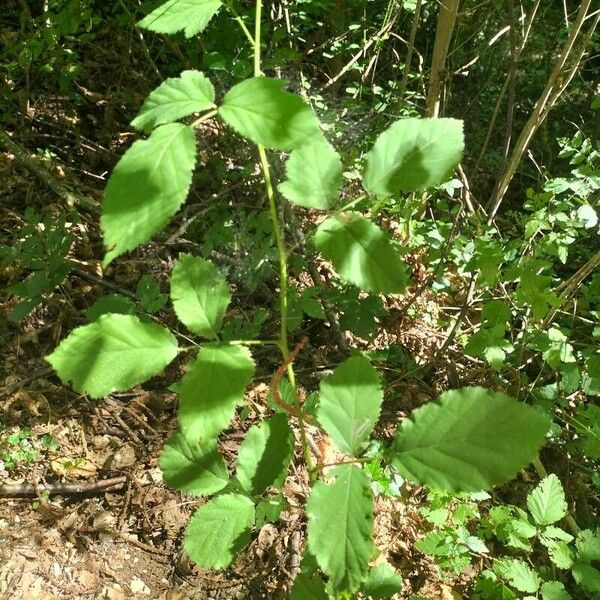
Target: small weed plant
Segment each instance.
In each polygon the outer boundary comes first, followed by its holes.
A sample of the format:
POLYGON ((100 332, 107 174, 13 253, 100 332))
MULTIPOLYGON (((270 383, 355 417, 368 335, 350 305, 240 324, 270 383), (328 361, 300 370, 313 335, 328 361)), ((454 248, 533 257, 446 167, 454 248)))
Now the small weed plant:
MULTIPOLYGON (((278 259, 279 331, 276 339, 233 339, 227 313, 233 290, 219 269, 204 257, 181 253, 170 274, 170 301, 186 335, 134 314, 103 313, 93 322, 75 329, 47 359, 64 382, 96 399, 126 390, 160 373, 178 355, 190 356, 187 372, 177 386, 179 430, 166 443, 160 462, 165 482, 177 490, 207 498, 186 527, 184 550, 201 567, 226 569, 250 539, 253 529, 277 518, 284 504, 280 492, 298 442, 312 488, 306 504, 307 540, 303 564, 290 592, 292 598, 354 598, 358 592, 377 598, 391 597, 400 588, 400 577, 387 562, 371 567, 378 555, 373 542, 373 478, 364 467, 376 468, 366 452, 384 400, 380 376, 366 354, 353 353, 321 381, 318 392, 303 403, 297 393, 294 359, 306 350, 306 340, 290 339, 290 307, 296 293, 288 286, 294 242, 282 224, 283 202, 322 214, 314 231, 305 232, 310 246, 332 265, 342 280, 374 295, 403 293, 410 279, 401 248, 368 215, 374 204, 404 193, 418 192, 444 183, 461 158, 463 150, 462 122, 452 119, 405 119, 394 122, 380 134, 365 157, 361 178, 364 192, 351 200, 340 198, 344 170, 339 154, 324 137, 315 114, 300 96, 285 90, 283 81, 264 76, 261 69, 261 0, 256 2, 253 32, 232 5, 215 0, 168 1, 144 18, 139 26, 164 35, 183 31, 188 38, 200 33, 218 10, 229 10, 252 49, 253 76, 239 82, 218 98, 211 81, 200 71, 188 70, 166 81, 149 94, 132 125, 148 136, 134 143, 117 164, 107 184, 101 222, 106 249, 105 264, 149 241, 182 206, 190 189, 197 156, 196 139, 207 122, 218 119, 225 127, 223 135, 240 136, 256 146, 278 259), (234 472, 230 474, 219 451, 218 436, 233 418, 256 371, 252 349, 269 345, 281 352, 281 367, 272 375, 272 414, 250 428, 239 448, 234 472), (326 468, 314 460, 306 433, 308 424, 320 427, 344 458, 326 468), (283 180, 275 181, 267 150, 288 153, 283 180), (181 348, 177 338, 189 340, 194 339, 181 348)), ((505 482, 536 457, 550 427, 548 416, 503 394, 473 387, 451 390, 416 411, 400 425, 392 443, 381 453, 380 469, 391 467, 405 479, 451 492, 477 492, 505 482)), ((319 293, 301 298, 310 311, 322 310, 319 293)), ((159 293, 141 290, 139 294, 162 302, 159 293)))

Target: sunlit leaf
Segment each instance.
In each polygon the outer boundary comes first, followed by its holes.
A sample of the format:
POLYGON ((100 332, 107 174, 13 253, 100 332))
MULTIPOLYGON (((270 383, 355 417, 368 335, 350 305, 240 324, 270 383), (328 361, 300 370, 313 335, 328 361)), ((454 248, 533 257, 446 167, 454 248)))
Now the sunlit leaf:
POLYGON ((254 77, 243 81, 229 90, 223 100, 217 112, 223 121, 243 136, 257 144, 261 144, 267 148, 283 150, 292 150, 320 136, 318 121, 312 110, 298 95, 283 90, 284 81, 263 77, 254 77))
POLYGON ((231 299, 229 286, 217 269, 210 261, 187 254, 181 254, 172 271, 170 280, 171 288, 171 297, 175 312, 180 320, 194 333, 209 338, 216 338, 222 324, 224 314, 231 299))
POLYGON ((107 252, 104 261, 105 266, 118 256, 146 242, 158 231, 163 228, 185 200, 191 184, 196 155, 195 136, 190 127, 177 123, 172 123, 156 128, 148 139, 136 141, 123 156, 114 169, 107 184, 102 211, 101 224, 107 252))
POLYGON ((409 192, 443 183, 460 161, 464 147, 463 125, 462 121, 447 118, 431 119, 419 119, 412 118, 396 121, 378 137, 372 149, 367 155, 367 162, 362 184, 369 193, 378 197, 388 197, 397 195, 402 192, 409 192))
POLYGON ((489 391, 479 387, 447 391, 437 401, 429 403, 413 412, 412 418, 403 423, 395 437, 392 462, 405 478, 437 488, 454 492, 461 491, 477 491, 489 488, 509 480, 535 458, 551 423, 544 415, 534 409, 503 394, 489 391))
POLYGON ((187 39, 202 31, 211 19, 218 11, 222 4, 221 0, 170 0, 157 8, 138 23, 139 26, 157 33, 171 34, 183 30, 187 39))
POLYGON ((89 394, 93 398, 103 397, 113 392, 125 391, 159 373, 174 359, 177 353, 177 340, 166 328, 154 323, 145 323, 133 315, 109 314, 101 316, 93 323, 74 329, 46 359, 55 369, 63 383, 70 383, 76 391, 89 394))
POLYGON ((180 77, 167 79, 148 95, 138 115, 130 124, 135 128, 148 131, 160 124, 174 122, 193 113, 203 111, 214 107, 215 92, 212 84, 208 78, 198 71, 192 70, 182 71, 180 77))
POLYGON ((315 235, 315 243, 320 252, 331 261, 342 278, 363 290, 384 293, 398 293, 404 290, 408 282, 407 269, 401 258, 400 253, 393 245, 388 236, 376 225, 358 213, 348 212, 330 217, 320 224, 315 235))

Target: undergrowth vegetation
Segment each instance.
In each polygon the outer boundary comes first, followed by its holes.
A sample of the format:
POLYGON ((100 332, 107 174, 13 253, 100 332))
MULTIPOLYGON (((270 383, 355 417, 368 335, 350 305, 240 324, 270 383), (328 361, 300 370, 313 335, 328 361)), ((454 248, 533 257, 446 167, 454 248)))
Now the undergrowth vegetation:
MULTIPOLYGON (((485 599, 540 598, 547 600, 597 597, 600 593, 600 532, 597 514, 600 490, 600 255, 598 214, 600 193, 599 92, 591 83, 586 59, 600 48, 595 29, 599 15, 587 1, 560 10, 532 2, 468 2, 459 10, 459 1, 346 2, 336 11, 331 3, 305 0, 289 5, 204 0, 128 3, 98 9, 92 1, 64 0, 22 18, 32 22, 4 57, 7 81, 36 75, 68 95, 83 87, 85 66, 65 42, 75 36, 84 45, 110 20, 136 37, 156 81, 129 103, 133 143, 125 142, 107 179, 100 207, 55 187, 71 207, 58 214, 27 209, 13 237, 0 246, 0 264, 10 280, 10 327, 27 322, 71 275, 96 282, 75 257, 78 238, 90 217, 100 224, 104 253, 100 273, 108 273, 128 255, 147 261, 157 244, 170 254, 157 268, 138 270, 134 290, 113 289, 86 305, 45 359, 64 384, 96 401, 146 384, 178 395, 177 430, 165 441, 159 462, 165 485, 201 500, 185 529, 182 548, 192 562, 206 569, 228 569, 265 524, 276 524, 289 507, 285 486, 292 471, 307 491, 299 506, 305 530, 302 559, 292 580, 280 583, 292 600, 402 597, 402 563, 373 542, 379 499, 407 502, 412 490, 421 490, 421 533, 412 550, 434 567, 440 582, 469 578, 458 594, 485 599), (226 460, 222 440, 231 427, 242 427, 234 461, 226 460), (268 397, 259 411, 247 392, 259 378, 268 381, 268 397), (422 330, 425 352, 412 352, 405 342, 408 328, 422 330), (571 83, 583 115, 560 103, 571 83), (410 404, 404 397, 427 381, 427 399, 410 404), (464 47, 472 37, 483 48, 474 60, 464 47), (506 80, 497 82, 496 55, 507 64, 506 80), (549 31, 531 30, 537 19, 551 18, 549 31), (431 64, 426 71, 418 48, 428 44, 431 64), (423 21, 437 25, 435 38, 418 27, 423 21), (553 34, 557 56, 540 47, 553 34), (470 81, 488 81, 484 99, 470 81), (522 98, 516 94, 523 81, 522 67, 530 78, 522 98), (489 26, 474 26, 485 10, 489 26), (395 32, 402 22, 408 41, 395 32)), ((56 447, 52 436, 35 440, 27 428, 0 432, 0 458, 6 471, 39 460, 41 449, 56 447)), ((4 134, 0 141, 18 158, 17 138, 4 134)))

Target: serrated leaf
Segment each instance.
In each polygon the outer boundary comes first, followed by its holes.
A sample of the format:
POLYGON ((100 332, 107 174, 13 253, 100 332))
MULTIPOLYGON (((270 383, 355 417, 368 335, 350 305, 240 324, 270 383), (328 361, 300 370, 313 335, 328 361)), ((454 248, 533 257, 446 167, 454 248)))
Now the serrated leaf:
POLYGON ((548 553, 551 560, 559 569, 569 569, 573 564, 573 553, 570 546, 565 541, 559 541, 551 540, 545 544, 548 550, 548 553))
POLYGON ((329 600, 330 596, 326 593, 325 583, 314 575, 312 576, 307 575, 300 573, 294 581, 290 596, 290 600, 329 600))
POLYGON ((319 480, 315 485, 307 503, 308 525, 307 531, 309 552, 314 555, 321 569, 329 578, 334 590, 352 592, 357 589, 365 575, 374 548, 372 540, 373 522, 373 508, 368 479, 363 471, 354 465, 342 465, 331 470, 328 475, 336 479, 331 485, 319 480))
POLYGON ((395 436, 392 462, 405 478, 434 487, 452 491, 476 491, 489 488, 509 480, 523 467, 532 461, 543 443, 550 424, 546 417, 532 408, 516 401, 503 394, 492 392, 480 387, 473 387, 449 391, 441 395, 437 402, 432 402, 414 411, 411 419, 404 422, 395 436))
POLYGON ((96 322, 74 329, 46 359, 56 371, 64 385, 70 383, 77 392, 89 394, 93 399, 103 397, 113 392, 125 391, 162 371, 177 355, 177 340, 165 327, 152 323, 145 323, 133 315, 110 314, 101 316, 96 322))
POLYGON ((272 523, 278 520, 281 513, 287 505, 285 498, 281 493, 276 496, 259 501, 256 506, 255 526, 258 529, 262 528, 266 523, 272 523))
POLYGON ((519 591, 527 593, 535 593, 539 588, 541 581, 537 573, 522 560, 507 558, 500 558, 494 565, 494 570, 498 575, 504 579, 513 587, 519 591))
POLYGON ((542 533, 542 537, 552 539, 556 539, 561 540, 566 542, 570 542, 574 539, 573 536, 562 529, 554 526, 547 526, 542 533))
POLYGON ((394 247, 389 238, 378 226, 357 213, 348 212, 330 217, 318 226, 315 236, 315 244, 318 249, 333 265, 343 279, 358 286, 361 290, 383 293, 398 293, 404 290, 408 282, 407 270, 398 250, 394 247))
POLYGON ((170 0, 156 9, 139 22, 138 26, 157 33, 171 34, 184 30, 186 38, 190 38, 203 30, 211 19, 218 11, 222 3, 220 0, 170 0))
POLYGON ((527 497, 527 506, 532 517, 538 525, 550 525, 558 521, 564 517, 568 509, 563 489, 560 481, 555 474, 550 474, 538 484, 527 497))
POLYGON ((86 316, 89 321, 94 321, 104 314, 116 313, 121 314, 133 314, 135 311, 135 304, 128 298, 120 294, 108 294, 101 297, 91 306, 85 311, 86 316))
POLYGON ((160 457, 159 464, 166 484, 175 489, 200 495, 209 495, 215 493, 225 487, 229 479, 228 473, 223 460, 218 451, 215 443, 203 445, 187 440, 181 432, 176 432, 167 441, 160 457))
POLYGON ((287 414, 278 414, 249 429, 239 449, 236 476, 243 490, 249 494, 257 496, 261 494, 270 486, 282 486, 293 454, 294 442, 294 437, 289 425, 287 414))
POLYGON ((363 179, 363 186, 370 194, 383 198, 397 195, 401 192, 410 192, 440 184, 446 180, 454 167, 459 163, 464 147, 463 122, 455 119, 410 119, 398 120, 378 137, 372 149, 367 155, 366 167, 363 179))
POLYGON ((318 121, 311 109, 298 95, 283 91, 284 81, 263 77, 254 77, 243 81, 229 90, 223 100, 217 112, 223 121, 244 137, 257 144, 261 144, 267 148, 283 150, 292 150, 320 136, 318 121))
POLYGON ((179 419, 183 433, 191 440, 212 441, 222 429, 228 425, 234 415, 236 406, 242 402, 245 389, 254 373, 254 363, 248 349, 240 346, 220 345, 207 345, 200 349, 196 358, 181 382, 180 390, 179 419))
POLYGON ((402 587, 402 579, 388 562, 384 562, 370 569, 366 579, 361 588, 362 592, 374 600, 389 598, 400 591, 402 587))
POLYGON ((237 494, 225 494, 214 498, 199 508, 191 518, 186 529, 184 547, 186 554, 197 564, 206 568, 222 569, 229 566, 239 551, 248 543, 255 516, 254 505, 250 499, 245 496, 237 494))
POLYGON ((187 254, 181 254, 172 271, 170 280, 171 290, 171 297, 175 312, 180 321, 191 331, 207 338, 215 339, 222 325, 223 318, 231 299, 229 285, 210 261, 187 254))
POLYGON ((182 72, 179 77, 167 79, 148 95, 137 116, 130 124, 138 130, 150 131, 158 125, 173 122, 194 113, 214 108, 215 93, 214 88, 209 79, 200 72, 195 70, 187 70, 182 72))
POLYGON ((587 530, 583 530, 578 533, 575 544, 576 546, 579 559, 589 562, 594 561, 600 561, 600 530, 593 531, 588 529, 587 530))
POLYGON ((104 261, 105 266, 118 256, 146 242, 169 221, 185 200, 190 187, 196 156, 195 136, 192 128, 175 122, 156 128, 148 139, 136 141, 123 156, 114 168, 107 185, 102 209, 101 226, 107 251, 104 261))
POLYGON ((586 590, 592 592, 600 592, 600 571, 593 567, 589 564, 584 562, 577 562, 572 568, 572 574, 577 584, 586 590))
POLYGON ((565 589, 563 584, 557 581, 551 581, 543 583, 540 589, 541 595, 542 600, 571 600, 571 596, 565 589))
POLYGON ((336 367, 334 373, 323 380, 320 385, 319 404, 317 411, 317 420, 334 442, 340 451, 357 457, 363 449, 379 417, 383 395, 378 374, 365 357, 359 355, 351 357, 336 367))
POLYGON ((331 144, 324 140, 320 140, 302 146, 292 151, 285 164, 287 179, 278 186, 279 191, 285 198, 294 203, 304 207, 325 210, 332 207, 336 203, 342 184, 342 164, 339 156, 331 144))

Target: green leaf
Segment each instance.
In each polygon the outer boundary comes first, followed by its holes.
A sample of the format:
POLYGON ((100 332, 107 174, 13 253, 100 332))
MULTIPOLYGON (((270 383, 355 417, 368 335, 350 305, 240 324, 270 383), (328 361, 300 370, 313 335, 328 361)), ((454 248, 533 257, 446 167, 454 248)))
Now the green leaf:
POLYGON ((323 380, 320 385, 319 404, 317 411, 317 420, 341 451, 347 454, 358 456, 363 449, 379 417, 383 395, 378 374, 365 357, 359 355, 351 357, 339 365, 332 374, 323 380))
POLYGON ((255 525, 257 529, 261 529, 265 523, 272 523, 278 520, 281 513, 286 507, 287 504, 285 498, 281 493, 276 496, 259 501, 256 506, 256 510, 255 525))
POLYGON ((211 19, 218 11, 222 3, 218 0, 170 0, 156 9, 139 22, 138 26, 157 33, 172 34, 184 30, 186 38, 190 38, 203 30, 211 19))
POLYGON ((402 587, 402 580, 390 564, 386 562, 378 565, 370 569, 366 579, 362 586, 362 592, 371 598, 377 600, 386 598, 390 598, 394 594, 399 593, 402 587))
POLYGON ((239 449, 236 476, 243 490, 251 495, 260 495, 270 486, 280 487, 285 479, 293 453, 294 443, 294 437, 285 414, 278 414, 256 426, 250 428, 239 449))
POLYGON ((202 446, 197 443, 187 440, 182 433, 177 432, 169 438, 160 457, 159 465, 163 473, 165 483, 175 489, 201 495, 210 495, 224 488, 228 482, 229 478, 226 467, 214 443, 202 446))
POLYGON ((586 590, 592 592, 600 592, 600 571, 590 565, 589 563, 579 562, 572 567, 572 574, 577 584, 586 590))
POLYGON ((449 391, 441 395, 437 402, 432 402, 414 411, 412 419, 404 422, 395 437, 393 463, 405 478, 437 488, 453 491, 477 491, 489 488, 509 480, 523 467, 533 460, 543 442, 550 425, 549 420, 539 412, 500 393, 495 393, 478 387, 449 391))
POLYGON ((384 232, 376 225, 357 213, 349 212, 330 217, 318 226, 315 236, 315 244, 318 249, 333 265, 343 279, 356 285, 363 290, 384 293, 398 293, 404 290, 408 282, 407 270, 398 251, 384 232))
POLYGON ((538 484, 534 490, 527 496, 527 504, 529 511, 537 525, 550 525, 558 521, 564 517, 568 509, 563 489, 560 481, 555 474, 550 474, 538 484))
POLYGON ((500 558, 494 565, 494 571, 501 577, 507 581, 513 587, 519 591, 529 593, 536 593, 539 588, 541 582, 537 573, 522 560, 507 558, 500 558))
POLYGON ((577 549, 578 557, 580 560, 588 562, 595 561, 600 561, 600 530, 593 531, 588 529, 589 530, 583 530, 578 533, 575 544, 577 549))
POLYGON ((571 596, 565 589, 563 584, 557 581, 551 581, 543 583, 540 589, 541 595, 542 600, 571 600, 571 596))
POLYGON ((329 600, 330 596, 327 594, 324 582, 316 577, 303 574, 299 574, 294 581, 290 596, 290 600, 329 600))
POLYGON ((374 550, 372 539, 373 523, 373 508, 368 479, 363 471, 354 465, 343 465, 334 468, 327 474, 336 479, 331 485, 319 480, 315 485, 307 503, 308 525, 307 531, 309 551, 314 555, 322 571, 328 576, 335 591, 355 591, 364 577, 374 550))
POLYGON ((166 328, 153 323, 143 323, 137 317, 129 315, 111 314, 102 316, 96 322, 74 329, 46 359, 56 371, 64 385, 70 382, 75 391, 88 394, 93 398, 103 397, 113 392, 125 391, 162 371, 177 355, 177 340, 166 328))
POLYGON ((149 275, 142 275, 136 287, 136 294, 143 309, 152 314, 157 312, 166 304, 168 299, 167 295, 160 292, 160 287, 158 281, 153 277, 149 275))
POLYGON ((184 547, 185 552, 194 562, 203 567, 208 568, 221 569, 229 566, 239 551, 248 543, 255 516, 254 505, 250 499, 245 496, 237 494, 228 494, 215 497, 197 510, 190 520, 186 529, 184 547))
POLYGON ((201 348, 197 356, 181 383, 180 390, 179 419, 183 433, 191 440, 212 441, 222 429, 228 425, 234 414, 236 406, 242 402, 245 389, 254 373, 254 362, 247 348, 240 346, 218 345, 208 345, 201 348))
POLYGON ((102 315, 111 313, 126 314, 133 314, 135 310, 135 304, 128 298, 119 294, 108 294, 101 297, 91 306, 85 311, 86 316, 89 321, 95 321, 102 315))
POLYGON ((101 224, 107 253, 104 260, 105 266, 118 256, 146 242, 169 221, 185 200, 190 187, 196 156, 195 134, 191 127, 176 123, 159 126, 147 140, 138 140, 128 150, 114 168, 107 185, 102 210, 101 224))
POLYGON ((223 121, 244 137, 267 148, 283 150, 292 150, 321 136, 318 120, 308 105, 297 95, 282 90, 284 81, 263 77, 254 77, 243 81, 230 89, 225 96, 217 112, 223 121))
POLYGON ((175 312, 180 321, 191 331, 207 338, 215 339, 221 327, 224 315, 231 298, 229 286, 217 269, 210 261, 187 254, 181 254, 172 271, 170 282, 171 286, 171 297, 175 312))
POLYGON ((566 542, 562 541, 547 540, 545 544, 547 547, 549 556, 553 564, 562 569, 569 569, 573 564, 573 553, 571 547, 566 542))
POLYGON ((464 147, 463 125, 461 121, 453 119, 411 119, 398 120, 379 136, 372 149, 367 155, 366 167, 363 179, 364 188, 371 194, 383 198, 397 195, 402 192, 411 192, 419 189, 438 185, 445 181, 452 170, 460 161, 464 147))
POLYGON ((302 146, 291 153, 286 163, 286 170, 287 180, 281 183, 278 188, 282 195, 290 201, 303 207, 325 210, 332 207, 337 201, 342 184, 342 164, 339 156, 331 144, 324 140, 320 140, 302 146))
POLYGON ((194 113, 214 108, 215 93, 214 88, 209 79, 200 72, 195 70, 187 70, 182 72, 179 77, 167 79, 148 95, 138 115, 131 123, 133 127, 148 132, 158 125, 173 122, 194 113))

